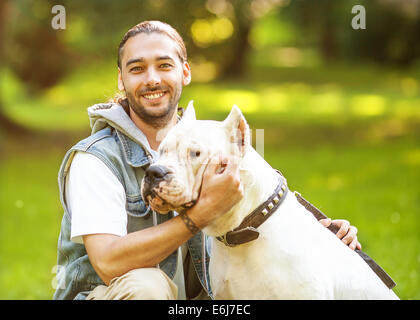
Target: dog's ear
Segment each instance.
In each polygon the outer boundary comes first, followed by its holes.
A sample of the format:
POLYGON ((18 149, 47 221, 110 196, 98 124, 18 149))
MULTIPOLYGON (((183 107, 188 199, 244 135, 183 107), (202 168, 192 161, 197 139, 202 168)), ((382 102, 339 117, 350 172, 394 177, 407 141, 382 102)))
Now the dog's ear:
POLYGON ((193 100, 191 100, 188 104, 188 105, 183 115, 182 120, 196 120, 196 115, 195 110, 193 104, 193 100))
POLYGON ((230 114, 228 116, 223 122, 224 125, 230 137, 231 146, 235 149, 239 151, 241 157, 243 157, 247 149, 250 144, 250 132, 249 127, 243 115, 238 106, 234 105, 231 110, 230 114))

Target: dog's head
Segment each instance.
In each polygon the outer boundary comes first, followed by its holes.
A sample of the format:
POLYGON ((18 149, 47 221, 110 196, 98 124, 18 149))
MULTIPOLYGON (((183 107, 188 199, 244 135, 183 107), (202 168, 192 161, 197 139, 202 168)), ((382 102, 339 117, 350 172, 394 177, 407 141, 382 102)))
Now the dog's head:
POLYGON ((216 155, 225 156, 229 154, 235 156, 240 161, 244 156, 250 144, 250 134, 248 125, 238 106, 234 106, 225 121, 196 120, 195 111, 191 102, 187 108, 181 121, 168 132, 159 147, 159 159, 146 170, 142 185, 142 196, 145 202, 150 205, 153 210, 160 213, 167 213, 172 210, 180 212, 194 205, 199 197, 204 171, 211 158, 216 155))

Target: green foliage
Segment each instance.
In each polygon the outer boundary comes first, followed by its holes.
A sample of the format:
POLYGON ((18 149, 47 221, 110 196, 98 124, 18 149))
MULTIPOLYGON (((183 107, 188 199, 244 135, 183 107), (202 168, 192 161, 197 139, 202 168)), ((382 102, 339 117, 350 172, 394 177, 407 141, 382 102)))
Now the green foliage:
MULTIPOLYGON (((288 52, 277 52, 274 56, 300 55, 295 49, 304 51, 310 48, 310 58, 325 61, 363 61, 407 67, 419 64, 420 46, 417 39, 420 23, 419 14, 408 0, 402 0, 397 3, 385 1, 370 1, 365 3, 368 19, 366 30, 356 31, 351 28, 352 7, 361 1, 349 0, 342 1, 320 0, 316 1, 216 0, 138 0, 120 2, 99 0, 84 1, 80 0, 62 1, 67 17, 65 30, 55 30, 51 28, 51 11, 54 1, 21 1, 8 2, 6 14, 2 12, 7 36, 0 39, 4 48, 4 61, 25 84, 34 91, 40 91, 54 85, 75 68, 96 61, 114 59, 119 42, 126 31, 140 21, 149 20, 160 20, 170 23, 180 32, 186 42, 190 59, 193 63, 210 62, 216 65, 217 72, 214 76, 237 78, 242 76, 246 68, 246 56, 254 49, 291 47, 288 52)), ((305 55, 301 60, 306 61, 309 57, 305 55)))
POLYGON ((286 17, 279 19, 279 13, 275 12, 271 12, 262 19, 256 21, 250 35, 249 39, 253 48, 261 48, 277 46, 277 47, 284 46, 292 46, 297 44, 296 39, 300 36, 297 32, 295 24, 286 17), (267 32, 267 30, 275 30, 275 32, 267 32))

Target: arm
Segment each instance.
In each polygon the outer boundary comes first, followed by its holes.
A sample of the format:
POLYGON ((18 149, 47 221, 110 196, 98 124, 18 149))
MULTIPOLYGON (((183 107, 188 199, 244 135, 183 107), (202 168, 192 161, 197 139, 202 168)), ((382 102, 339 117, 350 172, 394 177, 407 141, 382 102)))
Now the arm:
POLYGON ((159 263, 168 256, 192 236, 178 216, 159 225, 128 234, 122 237, 109 234, 94 234, 82 236, 83 238, 88 255, 93 267, 106 285, 114 278, 123 274, 133 269, 145 267, 152 267, 159 263))
POLYGON ((323 226, 328 228, 332 223, 334 227, 339 227, 336 233, 337 237, 341 240, 353 250, 357 249, 361 250, 361 244, 357 240, 357 228, 349 225, 351 224, 346 220, 333 220, 333 221, 329 218, 317 208, 301 196, 299 192, 295 192, 296 198, 301 205, 307 210, 313 214, 314 216, 323 226))
MULTIPOLYGON (((152 267, 159 263, 185 242, 193 236, 179 216, 158 225, 128 234, 122 237, 109 234, 94 234, 82 236, 90 260, 95 270, 107 286, 113 278, 121 275, 133 269, 145 267, 152 267)), ((226 212, 243 197, 243 189, 240 181, 238 163, 230 158, 227 162, 225 170, 220 172, 220 161, 210 161, 204 173, 202 189, 196 205, 187 211, 188 215, 200 229, 206 226, 213 220, 226 212)))

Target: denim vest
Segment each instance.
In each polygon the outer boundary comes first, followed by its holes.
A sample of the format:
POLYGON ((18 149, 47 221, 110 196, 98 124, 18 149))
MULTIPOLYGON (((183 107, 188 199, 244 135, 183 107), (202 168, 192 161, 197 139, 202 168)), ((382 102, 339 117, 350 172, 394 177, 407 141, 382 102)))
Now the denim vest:
MULTIPOLYGON (((58 243, 57 274, 57 288, 52 299, 84 299, 96 286, 104 284, 91 265, 84 245, 70 241, 71 229, 71 217, 66 205, 65 192, 65 180, 75 153, 79 151, 86 152, 99 158, 115 175, 124 187, 126 195, 127 233, 133 232, 153 226, 153 221, 151 212, 143 202, 140 191, 141 180, 144 176, 144 171, 152 160, 142 147, 117 129, 108 125, 75 145, 67 152, 61 165, 58 176, 60 199, 64 211, 58 243)), ((206 250, 206 275, 203 274, 202 255, 203 234, 200 232, 190 239, 187 243, 194 267, 202 286, 206 289, 204 276, 209 287, 208 295, 213 298, 210 286, 209 273, 209 241, 205 236, 206 250)), ((178 250, 176 250, 158 265, 172 280, 176 271, 178 250)), ((160 224, 174 216, 172 212, 165 215, 157 214, 157 223, 160 224)))

